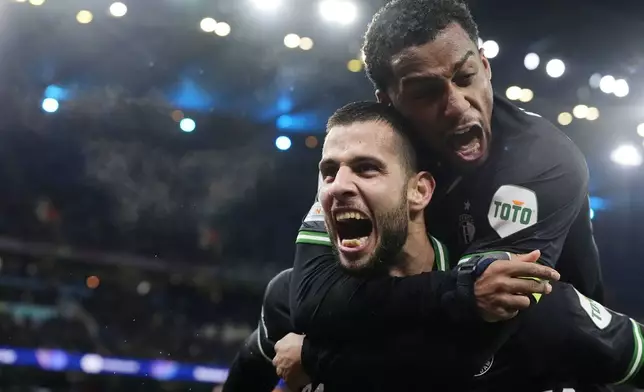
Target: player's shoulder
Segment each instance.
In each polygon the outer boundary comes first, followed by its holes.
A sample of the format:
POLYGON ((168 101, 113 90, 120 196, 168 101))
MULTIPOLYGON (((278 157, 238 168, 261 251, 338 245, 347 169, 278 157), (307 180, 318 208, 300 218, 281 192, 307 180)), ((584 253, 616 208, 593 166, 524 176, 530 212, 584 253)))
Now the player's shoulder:
POLYGON ((269 281, 266 287, 264 295, 264 305, 274 306, 283 302, 288 301, 289 295, 289 289, 292 272, 292 267, 279 273, 269 281))
POLYGON ((522 109, 503 99, 496 97, 495 102, 495 119, 500 128, 503 143, 501 155, 504 164, 515 169, 509 171, 517 181, 528 182, 533 180, 551 178, 562 175, 569 177, 578 177, 583 180, 587 175, 587 165, 583 154, 571 139, 551 122, 538 114, 522 109))

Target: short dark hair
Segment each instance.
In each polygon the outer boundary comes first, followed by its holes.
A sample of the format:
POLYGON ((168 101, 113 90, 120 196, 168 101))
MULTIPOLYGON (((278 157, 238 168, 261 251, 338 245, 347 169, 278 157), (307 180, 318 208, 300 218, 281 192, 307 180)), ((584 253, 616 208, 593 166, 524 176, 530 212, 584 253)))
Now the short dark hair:
POLYGON ((410 126, 405 118, 401 115, 392 107, 386 104, 370 101, 358 101, 344 106, 337 110, 327 121, 327 133, 332 128, 338 126, 347 126, 357 123, 367 122, 371 121, 384 123, 390 126, 397 135, 400 142, 399 150, 401 160, 408 174, 416 173, 419 169, 417 153, 415 149, 409 133, 410 126))
POLYGON ((423 45, 435 39, 437 35, 451 24, 456 23, 462 27, 474 43, 478 43, 478 28, 466 4, 461 0, 392 0, 378 11, 374 16, 366 32, 363 46, 367 75, 377 89, 385 90, 392 78, 391 58, 406 48, 423 45))

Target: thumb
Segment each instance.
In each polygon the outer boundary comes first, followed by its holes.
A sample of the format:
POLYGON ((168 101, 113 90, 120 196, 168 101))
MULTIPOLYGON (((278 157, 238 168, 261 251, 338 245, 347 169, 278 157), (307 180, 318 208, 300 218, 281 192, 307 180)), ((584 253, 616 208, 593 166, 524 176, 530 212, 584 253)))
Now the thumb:
POLYGON ((529 262, 534 263, 538 261, 541 255, 541 254, 540 250, 535 250, 527 254, 517 255, 517 261, 529 262))

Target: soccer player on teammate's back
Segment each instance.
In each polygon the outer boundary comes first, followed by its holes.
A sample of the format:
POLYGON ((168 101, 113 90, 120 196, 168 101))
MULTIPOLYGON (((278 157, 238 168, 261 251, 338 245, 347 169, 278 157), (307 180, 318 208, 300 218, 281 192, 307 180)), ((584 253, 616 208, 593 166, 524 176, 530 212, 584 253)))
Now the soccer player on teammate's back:
MULTIPOLYGON (((465 4, 457 0, 392 0, 376 14, 366 34, 364 49, 367 73, 376 87, 378 100, 391 105, 412 123, 417 147, 431 149, 441 159, 430 162, 438 187, 428 213, 428 221, 438 225, 429 228, 434 236, 446 244, 454 260, 464 260, 491 252, 527 253, 536 249, 541 251, 540 262, 557 268, 565 280, 593 299, 602 299, 598 253, 592 236, 587 193, 588 173, 584 158, 576 146, 547 120, 522 110, 493 94, 491 83, 492 72, 488 60, 477 48, 478 30, 465 4)), ((402 278, 393 285, 389 281, 328 279, 334 261, 332 252, 324 244, 330 242, 317 202, 304 220, 298 237, 291 289, 291 315, 296 331, 322 338, 347 338, 352 333, 369 328, 374 321, 386 325, 404 322, 425 311, 422 305, 437 297, 437 286, 421 291, 433 279, 428 275, 402 278)), ((510 297, 507 301, 478 304, 503 319, 513 317, 526 303, 510 297)), ((322 173, 322 182, 333 178, 322 173)))
MULTIPOLYGON (((641 365, 641 327, 627 317, 616 314, 583 297, 569 285, 553 283, 553 291, 536 306, 528 309, 516 334, 481 368, 455 379, 458 370, 467 359, 450 357, 451 347, 460 343, 460 337, 440 312, 434 313, 428 324, 402 325, 387 331, 375 345, 367 345, 359 338, 339 346, 331 342, 308 341, 308 349, 324 354, 332 364, 319 375, 313 368, 310 375, 331 387, 328 391, 383 390, 387 385, 408 391, 419 390, 544 390, 577 378, 600 382, 629 382, 640 386, 644 380, 638 372, 641 365)), ((415 152, 402 132, 403 122, 395 111, 379 103, 354 103, 340 109, 332 116, 320 166, 323 173, 334 174, 334 179, 323 184, 319 198, 326 214, 326 223, 341 266, 357 274, 405 276, 432 270, 438 275, 446 266, 443 247, 427 233, 423 212, 432 196, 434 186, 431 174, 416 171, 415 152), (348 222, 357 215, 367 222, 357 224, 348 222), (372 226, 368 234, 356 232, 364 230, 360 225, 372 226), (356 235, 360 240, 344 238, 356 235)), ((275 382, 269 358, 273 357, 273 342, 289 331, 288 288, 292 272, 285 271, 272 280, 267 288, 258 333, 250 341, 251 349, 245 352, 264 356, 262 373, 275 382)), ((230 392, 241 391, 233 386, 241 380, 259 380, 260 372, 231 371, 230 392)), ((248 387, 245 391, 267 391, 257 384, 257 388, 248 387)), ((283 365, 278 354, 274 360, 278 367, 283 365)), ((511 263, 499 260, 495 266, 511 263)), ((370 330, 383 331, 375 324, 370 330)), ((360 331, 363 337, 371 331, 360 331)), ((282 351, 280 342, 275 350, 282 351)))

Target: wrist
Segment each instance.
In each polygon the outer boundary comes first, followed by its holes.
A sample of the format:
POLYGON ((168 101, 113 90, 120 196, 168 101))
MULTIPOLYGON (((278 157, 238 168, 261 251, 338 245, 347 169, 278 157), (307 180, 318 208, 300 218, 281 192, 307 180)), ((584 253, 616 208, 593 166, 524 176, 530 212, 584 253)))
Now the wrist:
POLYGON ((313 377, 315 377, 318 373, 318 365, 317 361, 318 357, 318 351, 314 345, 312 345, 308 337, 306 335, 303 340, 301 354, 301 363, 305 373, 313 377))

